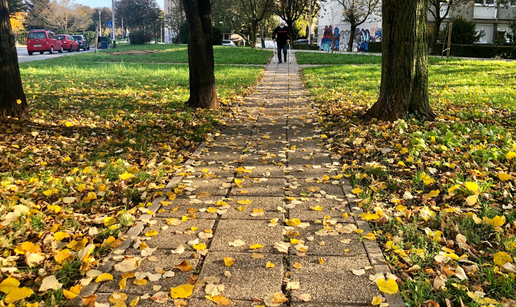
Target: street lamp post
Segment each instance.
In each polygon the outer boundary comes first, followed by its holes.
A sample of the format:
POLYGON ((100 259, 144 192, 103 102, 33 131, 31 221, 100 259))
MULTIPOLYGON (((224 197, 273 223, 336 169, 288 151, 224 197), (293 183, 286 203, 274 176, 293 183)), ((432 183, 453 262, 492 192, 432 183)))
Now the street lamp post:
POLYGON ((112 0, 112 34, 113 44, 113 48, 116 48, 116 43, 115 26, 115 0, 112 0))

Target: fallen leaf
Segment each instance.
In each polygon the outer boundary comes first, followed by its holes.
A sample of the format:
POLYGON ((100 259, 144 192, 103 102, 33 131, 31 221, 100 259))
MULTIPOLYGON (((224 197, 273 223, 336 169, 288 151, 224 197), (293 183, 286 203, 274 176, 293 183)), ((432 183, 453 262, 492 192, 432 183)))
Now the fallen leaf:
POLYGON ((59 283, 60 282, 56 279, 55 275, 51 275, 44 278, 40 287, 39 290, 41 292, 49 290, 57 290, 62 288, 63 284, 59 283))
POLYGON ((233 242, 229 242, 229 246, 238 247, 245 245, 245 242, 239 239, 233 242))
POLYGON ((275 267, 275 264, 269 261, 266 263, 266 268, 271 268, 275 267))
POLYGON ((224 257, 224 260, 225 266, 229 267, 233 265, 235 263, 235 259, 230 257, 224 257))
POLYGON ((193 270, 193 267, 189 264, 187 260, 183 260, 182 262, 174 267, 175 268, 179 269, 184 272, 193 270))
POLYGON ((170 294, 172 298, 187 298, 191 296, 193 291, 194 285, 186 284, 185 284, 172 288, 170 294))
POLYGON ((297 297, 300 301, 307 302, 311 300, 311 295, 306 293, 302 294, 301 294, 297 296, 297 297))
POLYGON ((393 279, 389 279, 386 281, 385 279, 381 278, 377 280, 377 285, 380 291, 391 295, 397 293, 398 291, 398 286, 397 282, 393 279))

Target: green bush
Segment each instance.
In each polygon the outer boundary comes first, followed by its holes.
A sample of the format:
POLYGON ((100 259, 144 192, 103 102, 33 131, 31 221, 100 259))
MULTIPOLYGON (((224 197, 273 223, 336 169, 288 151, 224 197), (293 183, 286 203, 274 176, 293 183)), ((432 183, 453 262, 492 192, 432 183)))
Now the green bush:
MULTIPOLYGON (((513 46, 478 44, 467 45, 461 44, 451 44, 451 56, 465 57, 486 58, 497 58, 512 59, 516 59, 516 46, 512 45, 513 46)), ((439 52, 436 53, 440 55, 440 51, 444 49, 442 44, 437 44, 436 48, 439 52)))
POLYGON ((299 50, 319 50, 319 47, 315 44, 307 45, 309 44, 294 44, 292 48, 292 49, 299 50))
POLYGON ((486 34, 482 31, 478 34, 475 28, 476 24, 472 22, 465 20, 461 15, 452 19, 453 26, 452 27, 452 35, 451 39, 453 44, 472 44, 479 41, 481 37, 486 34))
POLYGON ((382 53, 382 42, 369 42, 368 45, 368 50, 366 51, 373 53, 382 53))
POLYGON ((134 31, 129 34, 130 43, 134 45, 141 45, 145 43, 145 38, 144 31, 142 30, 137 30, 139 31, 134 31))
POLYGON ((213 45, 222 45, 223 37, 222 29, 219 27, 216 26, 212 27, 212 35, 213 45))

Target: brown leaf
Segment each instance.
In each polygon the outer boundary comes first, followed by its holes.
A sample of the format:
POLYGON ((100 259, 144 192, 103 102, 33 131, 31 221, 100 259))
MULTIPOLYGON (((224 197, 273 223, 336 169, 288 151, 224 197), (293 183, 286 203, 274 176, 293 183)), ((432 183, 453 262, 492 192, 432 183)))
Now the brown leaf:
POLYGON ((87 306, 88 307, 93 307, 95 306, 96 298, 97 300, 97 295, 89 295, 91 296, 82 297, 83 304, 87 306))
POLYGON ((193 270, 193 268, 189 263, 187 260, 183 260, 182 262, 174 267, 175 268, 179 269, 184 272, 193 270))
POLYGON ((174 301, 174 307, 183 307, 188 306, 188 301, 180 299, 178 299, 174 301))

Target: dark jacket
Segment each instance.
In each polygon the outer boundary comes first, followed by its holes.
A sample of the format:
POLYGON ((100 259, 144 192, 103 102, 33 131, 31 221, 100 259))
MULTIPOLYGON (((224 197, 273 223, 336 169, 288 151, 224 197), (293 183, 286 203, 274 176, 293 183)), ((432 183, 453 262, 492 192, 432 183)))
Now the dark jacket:
POLYGON ((283 45, 287 43, 287 40, 290 40, 289 30, 287 26, 285 26, 282 28, 278 26, 273 32, 272 37, 274 40, 275 38, 278 45, 283 45))

